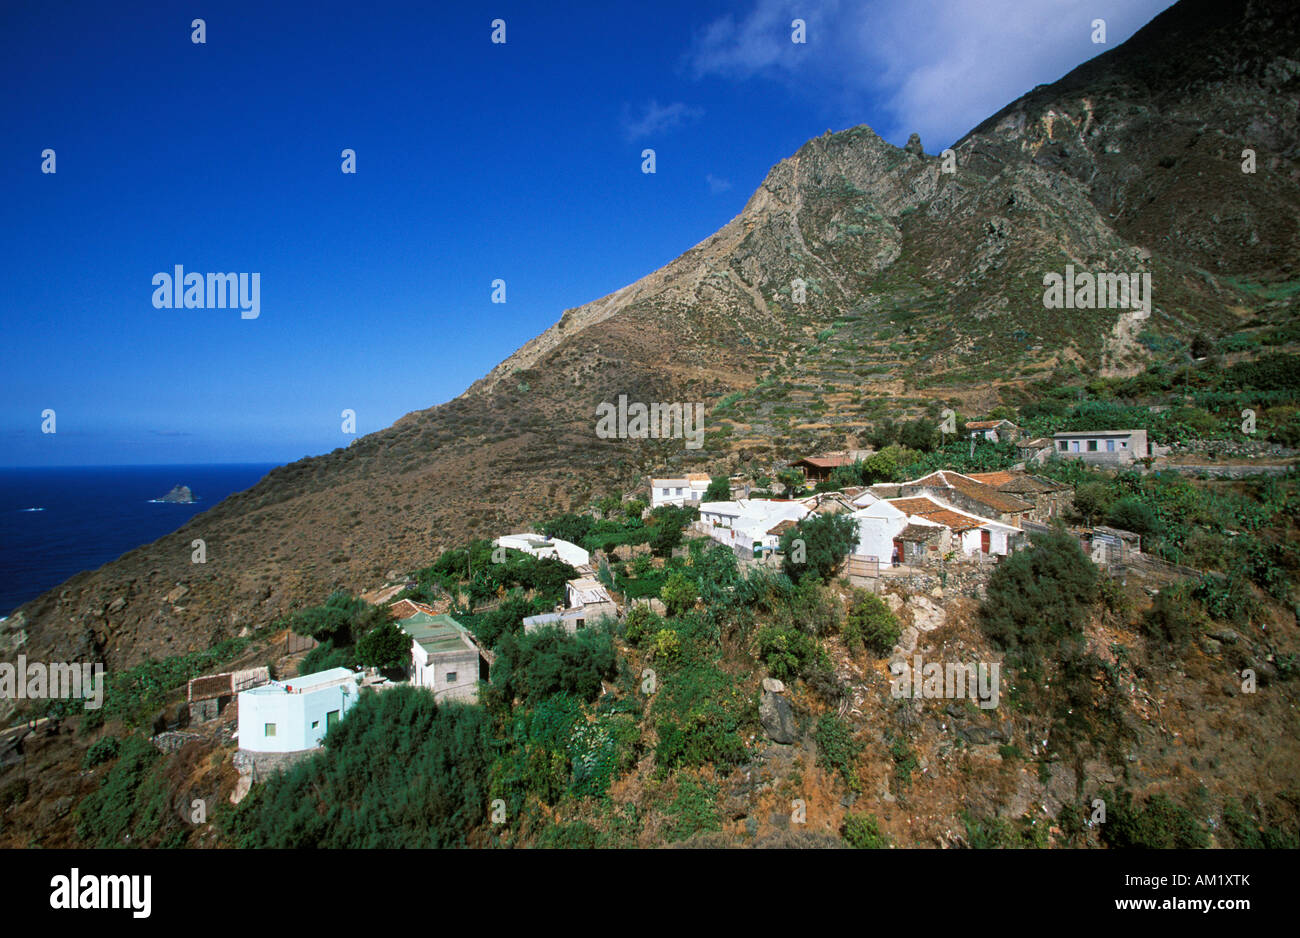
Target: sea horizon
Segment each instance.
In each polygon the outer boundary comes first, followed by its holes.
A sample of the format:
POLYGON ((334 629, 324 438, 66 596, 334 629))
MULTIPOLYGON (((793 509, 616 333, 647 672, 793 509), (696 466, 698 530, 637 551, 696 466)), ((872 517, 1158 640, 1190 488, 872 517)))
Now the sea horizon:
POLYGON ((243 462, 235 463, 170 463, 28 467, 0 467, 0 616, 10 616, 20 606, 81 572, 95 569, 182 527, 197 515, 235 493, 250 488, 280 463, 243 462), (158 501, 176 485, 189 486, 196 500, 191 503, 171 503, 158 501))

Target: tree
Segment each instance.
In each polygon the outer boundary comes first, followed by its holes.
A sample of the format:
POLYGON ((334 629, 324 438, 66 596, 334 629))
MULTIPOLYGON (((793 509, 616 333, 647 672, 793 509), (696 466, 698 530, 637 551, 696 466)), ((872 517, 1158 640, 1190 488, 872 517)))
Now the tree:
POLYGON ((826 581, 830 578, 834 570, 847 555, 857 541, 857 524, 850 515, 812 515, 801 520, 781 537, 780 547, 784 558, 783 568, 787 575, 796 583, 807 575, 815 575, 826 581), (804 559, 800 563, 800 553, 804 559))
POLYGON ((408 663, 411 653, 411 639, 396 623, 390 622, 366 633, 356 644, 356 659, 362 666, 388 669, 401 667, 408 663))
POLYGON ((1073 501, 1075 511, 1083 518, 1087 524, 1091 525, 1094 517, 1104 516, 1113 499, 1110 487, 1103 482, 1089 482, 1076 486, 1073 501))
POLYGON ((792 467, 788 467, 777 471, 777 481, 783 485, 787 494, 801 491, 805 488, 806 482, 805 476, 799 470, 792 467))
POLYGON ((605 518, 609 518, 621 509, 621 498, 617 495, 611 494, 603 497, 596 502, 595 507, 598 512, 605 518))
POLYGON ((712 478, 709 486, 704 495, 704 501, 726 501, 730 499, 731 495, 731 491, 729 479, 725 476, 717 476, 712 478))

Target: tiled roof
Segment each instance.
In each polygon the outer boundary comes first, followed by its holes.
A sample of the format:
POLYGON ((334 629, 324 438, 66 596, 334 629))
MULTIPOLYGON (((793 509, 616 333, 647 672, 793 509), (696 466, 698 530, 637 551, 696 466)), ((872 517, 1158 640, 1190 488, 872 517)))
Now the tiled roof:
POLYGON ((998 472, 976 473, 969 473, 968 477, 984 484, 999 487, 1020 477, 1019 474, 1006 471, 996 471, 998 472))
POLYGON ((1015 427, 1010 421, 1003 419, 998 420, 970 421, 965 424, 968 429, 984 430, 994 429, 1005 424, 1011 426, 1015 427))
POLYGON ((1002 512, 1021 512, 1030 510, 1033 506, 1020 499, 1008 494, 1001 493, 991 485, 987 485, 961 473, 941 470, 904 485, 950 488, 981 504, 1002 512))
POLYGON ((852 465, 854 461, 849 455, 834 455, 836 456, 813 457, 808 457, 798 460, 794 465, 807 464, 816 468, 833 468, 844 466, 852 465))

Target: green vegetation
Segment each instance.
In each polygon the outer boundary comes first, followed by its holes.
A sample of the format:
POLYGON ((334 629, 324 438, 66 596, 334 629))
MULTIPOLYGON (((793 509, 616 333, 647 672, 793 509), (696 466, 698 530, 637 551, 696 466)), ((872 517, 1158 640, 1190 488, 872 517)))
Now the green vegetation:
POLYGON ((815 739, 818 751, 817 759, 818 765, 828 770, 839 772, 852 791, 860 791, 861 785, 856 768, 856 761, 862 750, 862 746, 853 741, 851 729, 834 713, 826 713, 819 719, 815 733, 815 739))
POLYGON ((1084 623, 1097 594, 1097 569, 1084 554, 1075 539, 1061 532, 1034 537, 1031 548, 1015 552, 998 565, 990 579, 980 611, 980 622, 985 632, 998 648, 1006 652, 1008 664, 1034 672, 1040 669, 1047 654, 1055 649, 1062 640, 1081 636, 1084 623))
POLYGON ((1208 832, 1192 812, 1163 793, 1153 795, 1143 803, 1136 803, 1127 788, 1116 791, 1103 792, 1102 797, 1106 804, 1106 823, 1101 826, 1101 839, 1110 847, 1125 849, 1139 848, 1160 849, 1180 849, 1208 847, 1208 832))
POLYGON ((366 690, 347 716, 325 735, 324 751, 259 785, 235 809, 223 811, 220 818, 228 837, 240 847, 355 849, 374 848, 439 848, 467 846, 466 834, 483 823, 488 807, 489 754, 492 750, 487 713, 480 707, 435 703, 431 694, 418 688, 400 687, 378 694, 366 690))
POLYGON ((815 576, 825 581, 830 579, 834 570, 847 556, 857 540, 856 522, 848 515, 814 514, 799 521, 781 537, 780 546, 785 574, 797 583, 806 576, 815 576))
POLYGON ((900 624, 887 604, 878 595, 862 590, 854 590, 852 602, 843 627, 843 635, 846 645, 853 651, 864 647, 878 658, 888 654, 897 643, 901 634, 900 624))
POLYGON ((879 820, 875 815, 867 814, 849 813, 844 817, 843 836, 850 846, 859 849, 886 849, 891 846, 890 838, 880 830, 879 820))

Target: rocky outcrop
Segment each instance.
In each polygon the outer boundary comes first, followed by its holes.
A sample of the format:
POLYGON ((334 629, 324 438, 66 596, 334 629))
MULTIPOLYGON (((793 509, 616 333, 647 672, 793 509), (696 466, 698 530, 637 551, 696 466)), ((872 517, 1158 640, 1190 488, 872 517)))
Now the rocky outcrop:
POLYGON ((184 485, 175 485, 167 494, 156 500, 158 502, 187 504, 195 502, 196 500, 190 488, 184 485))
POLYGON ((784 695, 785 686, 781 681, 770 678, 764 678, 759 706, 760 723, 771 741, 782 744, 794 743, 798 737, 798 728, 793 708, 784 695))

